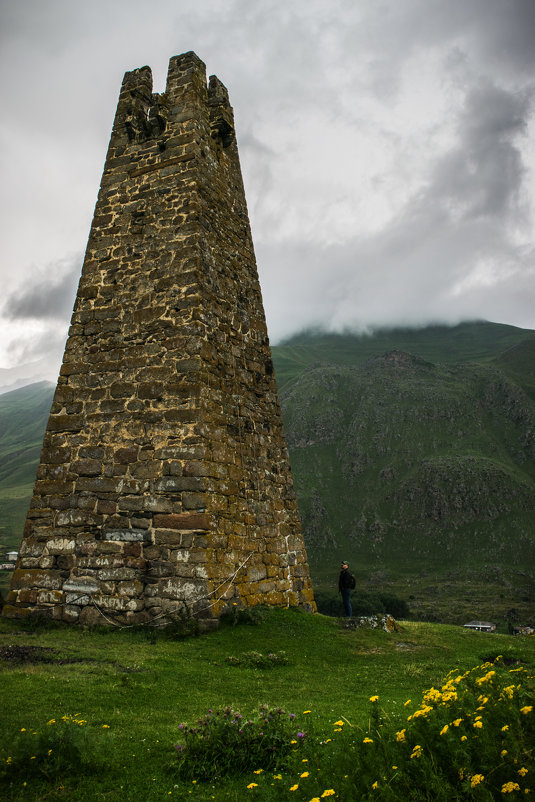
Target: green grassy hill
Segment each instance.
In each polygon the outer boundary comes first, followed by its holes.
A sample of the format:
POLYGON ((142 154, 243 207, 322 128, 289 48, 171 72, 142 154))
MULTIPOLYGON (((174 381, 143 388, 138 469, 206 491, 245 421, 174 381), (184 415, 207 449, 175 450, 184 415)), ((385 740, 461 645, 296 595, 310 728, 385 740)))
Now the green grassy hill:
POLYGON ((458 326, 379 332, 374 336, 304 334, 273 350, 289 448, 310 561, 317 588, 332 588, 339 559, 348 558, 362 588, 373 591, 390 591, 407 599, 416 614, 438 620, 460 621, 475 617, 500 619, 533 617, 535 562, 534 536, 535 526, 535 332, 489 323, 471 323, 458 326))
MULTIPOLYGON (((336 619, 281 609, 261 612, 260 624, 223 627, 205 635, 184 640, 151 629, 85 630, 70 627, 42 628, 0 619, 0 666, 3 689, 3 714, 0 729, 0 796, 25 802, 41 799, 122 802, 168 799, 231 802, 246 799, 294 799, 305 802, 321 796, 323 789, 334 789, 332 798, 352 802, 357 799, 421 800, 446 798, 426 793, 426 778, 413 781, 413 793, 372 794, 372 780, 382 780, 383 772, 373 774, 374 763, 380 766, 381 749, 362 742, 367 735, 378 741, 381 732, 415 728, 406 719, 419 708, 424 690, 441 687, 449 671, 466 672, 502 654, 506 685, 519 684, 522 664, 533 675, 535 648, 534 638, 481 633, 459 627, 402 621, 400 631, 343 628, 336 619), (295 731, 306 731, 308 747, 288 766, 262 771, 262 766, 207 782, 177 778, 175 745, 181 738, 181 722, 194 724, 210 710, 222 710, 227 706, 249 718, 264 704, 295 714, 295 731), (358 771, 357 749, 364 750, 372 772, 368 785, 370 796, 355 795, 345 777, 358 771), (286 661, 270 668, 237 659, 283 652, 286 661), (382 717, 385 727, 378 728, 372 710, 382 717), (50 767, 49 774, 38 773, 39 766, 50 767), (17 774, 15 761, 26 756, 17 774)), ((476 715, 484 722, 475 770, 483 771, 488 785, 504 767, 499 756, 488 771, 482 763, 484 740, 495 742, 498 756, 503 738, 510 738, 506 780, 515 779, 532 788, 533 759, 522 755, 518 763, 513 747, 521 742, 510 715, 525 702, 515 696, 492 729, 493 698, 486 711, 477 700, 466 714, 445 708, 446 720, 467 718, 467 722, 444 738, 436 715, 429 725, 429 734, 415 733, 427 759, 433 744, 469 767, 469 752, 460 750, 460 736, 481 737, 470 723, 476 715), (525 766, 530 771, 525 780, 519 779, 518 768, 525 766), (505 721, 512 731, 504 734, 500 729, 505 721)), ((408 741, 404 764, 391 758, 385 769, 416 771, 425 765, 409 758, 414 741, 408 741)), ((460 795, 448 796, 446 800, 503 798, 461 791, 460 795)), ((491 683, 483 683, 474 694, 491 696, 491 683)), ((436 764, 428 766, 430 780, 437 774, 436 764)), ((532 719, 520 716, 527 726, 532 719)), ((232 751, 235 741, 226 741, 232 751)))

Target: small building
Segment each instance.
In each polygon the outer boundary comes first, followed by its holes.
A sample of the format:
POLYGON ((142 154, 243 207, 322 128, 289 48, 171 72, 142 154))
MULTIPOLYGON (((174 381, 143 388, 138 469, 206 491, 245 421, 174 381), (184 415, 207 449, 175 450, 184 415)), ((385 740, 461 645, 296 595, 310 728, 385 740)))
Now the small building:
POLYGON ((18 552, 16 551, 11 551, 7 553, 7 557, 8 561, 12 562, 16 562, 16 561, 18 557, 18 552))
POLYGON ((496 624, 489 622, 481 621, 472 621, 464 625, 464 628, 480 631, 489 632, 494 632, 496 629, 496 624))

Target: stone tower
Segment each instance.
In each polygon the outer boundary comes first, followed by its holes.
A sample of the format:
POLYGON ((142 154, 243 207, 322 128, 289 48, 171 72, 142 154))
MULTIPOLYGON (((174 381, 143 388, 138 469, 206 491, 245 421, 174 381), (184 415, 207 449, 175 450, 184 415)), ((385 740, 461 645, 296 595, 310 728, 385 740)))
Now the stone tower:
POLYGON ((4 614, 17 618, 36 612, 74 623, 166 621, 185 604, 195 617, 213 619, 227 606, 276 605, 315 608, 283 429, 234 131, 233 114, 224 85, 213 75, 207 87, 205 65, 192 52, 171 58, 165 93, 153 95, 151 70, 147 67, 125 73, 62 365, 45 437, 33 497, 4 614))

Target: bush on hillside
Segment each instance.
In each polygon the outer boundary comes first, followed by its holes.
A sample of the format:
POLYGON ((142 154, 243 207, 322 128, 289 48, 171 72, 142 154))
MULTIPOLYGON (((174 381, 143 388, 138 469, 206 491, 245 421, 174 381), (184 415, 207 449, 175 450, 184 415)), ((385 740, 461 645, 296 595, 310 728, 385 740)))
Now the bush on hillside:
MULTIPOLYGON (((351 597, 353 616, 368 616, 387 613, 398 619, 405 619, 409 617, 410 611, 407 602, 391 594, 373 594, 362 591, 354 591, 351 597)), ((320 591, 315 591, 315 599, 318 611, 320 614, 336 617, 343 615, 343 608, 340 595, 330 591, 320 591)))
POLYGON ((213 780, 223 776, 238 775, 251 771, 258 773, 268 769, 281 768, 287 761, 292 753, 303 744, 307 736, 297 725, 295 714, 287 712, 281 708, 270 708, 266 705, 261 705, 257 714, 245 716, 229 707, 215 712, 211 710, 193 726, 179 724, 181 741, 176 745, 177 758, 176 773, 182 779, 213 780))

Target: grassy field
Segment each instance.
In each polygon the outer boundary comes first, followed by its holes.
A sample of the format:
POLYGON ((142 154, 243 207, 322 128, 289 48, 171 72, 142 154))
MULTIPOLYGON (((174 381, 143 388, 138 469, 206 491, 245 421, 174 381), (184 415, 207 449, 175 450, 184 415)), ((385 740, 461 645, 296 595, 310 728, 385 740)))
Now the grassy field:
MULTIPOLYGON (((118 800, 196 799, 235 800, 248 798, 247 785, 256 778, 250 774, 210 783, 180 781, 170 768, 177 762, 174 746, 180 736, 179 723, 195 721, 209 710, 230 706, 248 716, 264 703, 295 713, 298 727, 329 732, 340 717, 365 732, 370 720, 370 697, 378 695, 382 709, 395 721, 404 719, 406 699, 421 699, 423 690, 440 684, 451 669, 466 670, 502 654, 510 666, 519 662, 535 668, 535 638, 478 633, 453 626, 411 622, 401 623, 398 632, 367 629, 347 630, 337 619, 290 610, 270 610, 257 625, 225 626, 219 630, 179 641, 153 630, 115 630, 83 631, 73 628, 31 628, 13 621, 0 620, 0 665, 2 669, 3 707, 0 760, 4 765, 21 730, 43 732, 50 720, 59 721, 62 716, 76 716, 97 765, 93 772, 71 773, 47 781, 20 778, 4 787, 4 798, 16 800, 118 800), (227 658, 238 658, 250 652, 285 654, 287 662, 269 669, 230 663, 227 658)), ((298 797, 282 793, 281 799, 298 797)))

